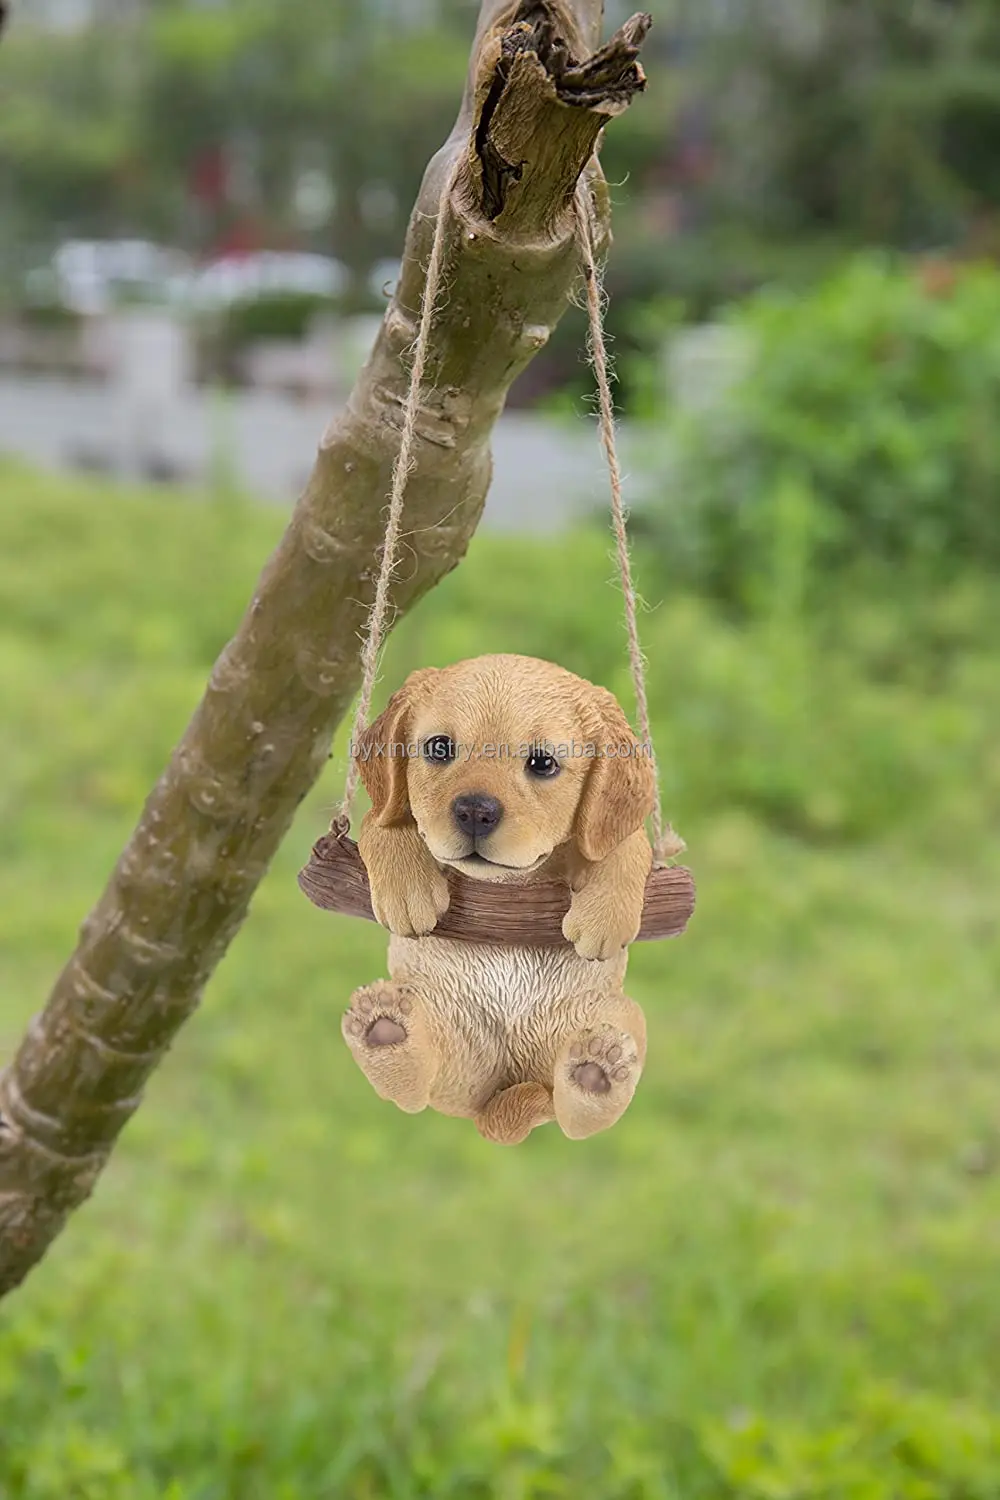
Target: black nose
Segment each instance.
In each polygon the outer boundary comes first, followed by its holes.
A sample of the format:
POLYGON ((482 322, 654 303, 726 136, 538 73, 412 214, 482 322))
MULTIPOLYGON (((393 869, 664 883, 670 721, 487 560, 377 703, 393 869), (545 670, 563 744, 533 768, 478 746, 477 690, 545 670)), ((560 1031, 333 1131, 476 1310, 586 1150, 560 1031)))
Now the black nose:
POLYGON ((494 830, 501 820, 503 813, 503 806, 496 798, 480 793, 458 795, 452 803, 452 815, 459 828, 465 833, 474 837, 487 835, 494 830))

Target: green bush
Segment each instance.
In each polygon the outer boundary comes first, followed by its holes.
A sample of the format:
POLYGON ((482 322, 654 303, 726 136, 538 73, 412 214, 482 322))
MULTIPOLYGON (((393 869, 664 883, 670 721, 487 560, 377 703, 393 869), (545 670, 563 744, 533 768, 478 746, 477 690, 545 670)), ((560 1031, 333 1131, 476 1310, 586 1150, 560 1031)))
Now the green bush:
POLYGON ((751 346, 750 371, 726 396, 697 413, 678 414, 669 425, 653 465, 661 501, 645 521, 664 552, 715 592, 742 604, 777 586, 773 571, 787 564, 779 555, 791 550, 805 589, 815 594, 833 574, 858 564, 917 565, 922 573, 950 573, 964 561, 993 566, 1000 555, 1000 274, 982 266, 921 272, 878 257, 861 257, 806 295, 765 291, 731 312, 724 322, 751 346))
POLYGON ((80 315, 57 300, 52 300, 30 302, 18 307, 18 320, 25 326, 33 329, 72 332, 79 330, 82 320, 80 315))
POLYGON ((243 347, 254 342, 270 340, 301 340, 307 335, 310 323, 320 313, 337 311, 339 305, 336 299, 311 292, 278 291, 235 302, 224 315, 224 332, 229 347, 243 347))
POLYGON ((202 319, 198 329, 199 362, 202 378, 225 383, 240 382, 240 359, 250 345, 260 342, 285 340, 300 341, 306 337, 313 319, 324 313, 335 314, 343 309, 337 299, 314 292, 274 291, 238 300, 221 312, 202 319))

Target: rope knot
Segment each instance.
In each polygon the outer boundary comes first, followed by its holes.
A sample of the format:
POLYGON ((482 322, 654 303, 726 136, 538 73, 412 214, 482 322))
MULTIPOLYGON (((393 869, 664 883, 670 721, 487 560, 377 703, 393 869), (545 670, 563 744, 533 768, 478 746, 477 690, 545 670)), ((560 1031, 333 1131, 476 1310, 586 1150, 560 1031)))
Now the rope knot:
POLYGON ((654 840, 653 851, 653 859, 654 867, 663 867, 672 859, 683 853, 687 847, 686 843, 668 823, 659 837, 654 840))

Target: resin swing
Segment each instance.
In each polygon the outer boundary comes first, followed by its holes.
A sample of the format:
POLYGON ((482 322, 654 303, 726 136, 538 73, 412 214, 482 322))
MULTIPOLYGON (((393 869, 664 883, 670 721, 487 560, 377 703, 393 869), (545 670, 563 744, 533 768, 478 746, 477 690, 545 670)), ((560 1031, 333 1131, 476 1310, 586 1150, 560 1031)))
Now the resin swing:
MULTIPOLYGON (((533 882, 528 903, 523 888, 509 884, 489 884, 449 871, 450 904, 431 935, 473 943, 532 948, 570 947, 561 925, 571 902, 565 882, 533 882)), ((581 181, 576 191, 575 206, 589 321, 589 352, 598 388, 601 438, 609 470, 613 527, 624 601, 631 670, 642 744, 652 747, 644 668, 638 635, 636 595, 632 582, 603 318, 603 291, 596 262, 594 209, 587 189, 581 181)), ((354 746, 366 725, 389 608, 389 591, 396 561, 406 481, 413 464, 412 452, 434 309, 441 289, 445 211, 451 182, 445 183, 427 273, 398 455, 396 460, 380 570, 362 653, 363 678, 350 744, 354 746)), ((350 837, 350 815, 359 776, 357 758, 351 758, 340 809, 327 834, 317 841, 298 881, 303 892, 319 908, 375 922, 367 873, 356 843, 350 837)), ((653 864, 645 889, 641 926, 635 941, 653 941, 683 934, 695 907, 695 888, 691 871, 668 862, 686 847, 661 816, 659 785, 651 820, 653 864)))

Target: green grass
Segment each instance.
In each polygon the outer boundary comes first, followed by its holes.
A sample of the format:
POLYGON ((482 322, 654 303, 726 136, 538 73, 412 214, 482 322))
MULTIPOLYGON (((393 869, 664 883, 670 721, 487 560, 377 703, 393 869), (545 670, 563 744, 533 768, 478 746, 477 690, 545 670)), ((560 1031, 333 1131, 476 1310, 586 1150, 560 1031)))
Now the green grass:
MULTIPOLYGON (((738 629, 689 596, 659 605, 644 621, 669 814, 689 841, 700 910, 683 940, 634 950, 630 984, 650 1019, 649 1065, 632 1108, 612 1133, 574 1145, 549 1126, 513 1152, 486 1145, 468 1122, 402 1114, 375 1097, 340 1041, 339 1017, 353 985, 384 973, 384 934, 310 908, 294 877, 337 797, 343 748, 301 814, 198 1012, 157 1074, 94 1196, 0 1316, 0 1495, 5 1500, 460 1500, 991 1500, 1000 1495, 1000 1112, 1000 952, 996 916, 1000 798, 1000 638, 990 586, 969 579, 913 607, 879 591, 816 623, 774 613, 738 629)), ((68 953, 281 528, 276 514, 108 491, 4 470, 0 491, 0 1057, 10 1051, 68 953)), ((612 563, 601 535, 548 544, 477 540, 466 562, 393 638, 385 688, 415 665, 504 648, 554 657, 628 695, 612 563)))

